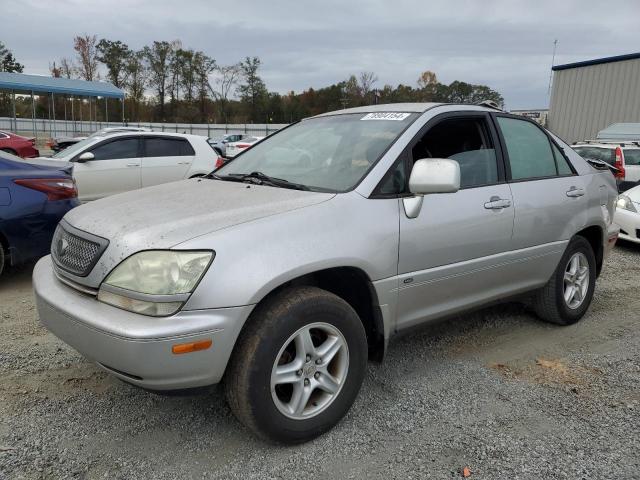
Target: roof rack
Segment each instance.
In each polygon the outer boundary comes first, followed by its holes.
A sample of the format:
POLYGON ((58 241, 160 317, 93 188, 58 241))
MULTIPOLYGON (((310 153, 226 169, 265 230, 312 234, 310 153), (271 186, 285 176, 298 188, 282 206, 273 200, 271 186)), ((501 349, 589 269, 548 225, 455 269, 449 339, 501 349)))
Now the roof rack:
POLYGON ((498 103, 493 100, 485 100, 480 102, 476 105, 500 111, 504 111, 503 110, 499 105, 498 103))
POLYGON ((589 140, 574 142, 573 145, 581 145, 602 144, 617 145, 621 147, 625 147, 629 145, 634 145, 640 147, 640 141, 632 141, 609 139, 601 139, 599 140, 589 140))

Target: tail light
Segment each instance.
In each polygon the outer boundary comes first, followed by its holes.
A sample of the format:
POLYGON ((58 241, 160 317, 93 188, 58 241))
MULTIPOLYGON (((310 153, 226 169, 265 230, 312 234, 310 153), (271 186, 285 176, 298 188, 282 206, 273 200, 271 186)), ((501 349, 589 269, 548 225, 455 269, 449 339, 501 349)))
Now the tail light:
POLYGON ((623 162, 622 150, 620 147, 616 147, 615 154, 615 160, 614 167, 618 170, 614 176, 619 179, 625 179, 625 170, 623 162))
POLYGON ((216 160, 215 165, 215 167, 216 169, 221 167, 223 166, 225 162, 223 158, 219 156, 216 160))
POLYGON ((14 183, 27 188, 39 191, 46 194, 49 201, 61 200, 75 198, 78 196, 77 188, 74 180, 62 178, 34 178, 32 179, 15 179, 14 183))
POLYGON ((247 148, 251 145, 249 144, 236 144, 236 148, 241 149, 247 148))
MULTIPOLYGON (((47 140, 45 144, 50 148, 52 148, 53 147, 55 143, 54 139, 51 138, 47 140)), ((34 146, 35 144, 35 138, 32 143, 34 146)))

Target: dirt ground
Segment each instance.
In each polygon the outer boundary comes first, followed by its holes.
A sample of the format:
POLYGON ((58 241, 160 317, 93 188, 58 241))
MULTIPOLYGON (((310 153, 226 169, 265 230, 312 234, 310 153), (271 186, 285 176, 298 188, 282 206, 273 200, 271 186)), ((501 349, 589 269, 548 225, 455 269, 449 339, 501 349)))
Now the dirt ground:
POLYGON ((30 276, 33 265, 12 269, 0 278, 0 479, 107 478, 462 478, 565 478, 640 478, 640 246, 621 244, 612 253, 599 280, 591 309, 579 324, 563 328, 542 323, 521 304, 507 304, 434 325, 393 342, 384 364, 371 363, 361 394, 346 418, 332 431, 309 444, 293 447, 272 446, 255 439, 231 416, 218 386, 169 396, 142 391, 107 375, 49 333, 39 324, 32 297, 30 276))

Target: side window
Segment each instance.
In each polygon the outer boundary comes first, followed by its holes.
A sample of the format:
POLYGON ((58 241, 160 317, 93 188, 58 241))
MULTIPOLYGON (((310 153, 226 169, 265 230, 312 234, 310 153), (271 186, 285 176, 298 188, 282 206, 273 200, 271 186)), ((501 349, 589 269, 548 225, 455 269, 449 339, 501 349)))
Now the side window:
POLYGON ((191 145, 186 139, 174 138, 150 137, 152 138, 144 138, 145 146, 145 157, 185 156, 194 155, 195 153, 191 145))
POLYGON ((556 161, 558 172, 559 175, 572 175, 573 171, 569 165, 567 160, 560 150, 556 145, 552 143, 552 147, 553 151, 556 161))
POLYGON ((496 117, 505 141, 511 169, 511 177, 515 180, 530 179, 553 176, 557 175, 556 166, 550 143, 546 135, 535 125, 527 121, 505 117, 496 117))
POLYGON ((623 150, 625 165, 630 166, 636 166, 640 165, 640 149, 625 149, 623 150))
POLYGON ((115 140, 98 146, 91 150, 96 160, 104 160, 119 159, 134 158, 138 157, 138 138, 126 138, 124 139, 115 140))
POLYGON ((467 188, 498 183, 497 157, 492 139, 485 118, 454 118, 443 121, 430 128, 412 149, 412 161, 428 158, 448 158, 456 161, 460 164, 461 182, 461 188, 467 188))

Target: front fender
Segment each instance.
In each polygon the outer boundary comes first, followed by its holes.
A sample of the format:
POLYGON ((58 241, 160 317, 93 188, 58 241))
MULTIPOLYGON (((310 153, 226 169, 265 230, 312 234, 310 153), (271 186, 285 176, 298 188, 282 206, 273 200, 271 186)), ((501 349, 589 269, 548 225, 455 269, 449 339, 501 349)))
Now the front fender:
POLYGON ((174 248, 187 249, 213 249, 217 254, 207 273, 187 303, 184 309, 220 308, 256 304, 277 287, 300 276, 333 267, 354 267, 363 271, 372 282, 397 275, 399 228, 398 199, 373 200, 366 199, 354 192, 338 195, 329 201, 238 225, 182 243, 174 248))

